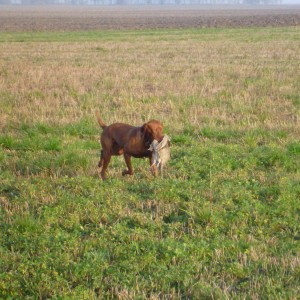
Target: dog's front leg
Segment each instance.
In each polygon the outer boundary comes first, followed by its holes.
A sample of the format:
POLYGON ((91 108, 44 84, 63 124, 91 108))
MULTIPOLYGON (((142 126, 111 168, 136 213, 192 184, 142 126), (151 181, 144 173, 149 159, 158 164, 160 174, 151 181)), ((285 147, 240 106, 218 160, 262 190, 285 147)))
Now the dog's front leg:
POLYGON ((125 153, 124 152, 124 157, 128 170, 124 170, 122 173, 123 176, 128 175, 133 175, 134 172, 132 167, 131 160, 131 156, 129 154, 125 153))
POLYGON ((154 155, 150 155, 152 156, 149 158, 150 162, 150 165, 151 171, 154 177, 155 175, 155 178, 158 174, 157 165, 156 167, 155 159, 154 155))

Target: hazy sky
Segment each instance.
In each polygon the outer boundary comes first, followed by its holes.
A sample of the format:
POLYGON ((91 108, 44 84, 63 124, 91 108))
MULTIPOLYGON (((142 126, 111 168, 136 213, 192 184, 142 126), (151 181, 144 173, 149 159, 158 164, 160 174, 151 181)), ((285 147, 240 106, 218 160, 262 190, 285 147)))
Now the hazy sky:
POLYGON ((283 0, 283 3, 286 4, 286 3, 291 4, 300 4, 300 0, 283 0))

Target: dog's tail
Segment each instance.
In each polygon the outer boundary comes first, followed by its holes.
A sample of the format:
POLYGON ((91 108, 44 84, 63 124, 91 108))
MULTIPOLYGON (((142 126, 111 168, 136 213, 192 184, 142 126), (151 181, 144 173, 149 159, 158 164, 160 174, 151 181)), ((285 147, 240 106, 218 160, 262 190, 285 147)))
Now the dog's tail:
POLYGON ((104 129, 107 125, 104 123, 100 117, 100 115, 99 110, 96 110, 96 116, 98 124, 104 129))

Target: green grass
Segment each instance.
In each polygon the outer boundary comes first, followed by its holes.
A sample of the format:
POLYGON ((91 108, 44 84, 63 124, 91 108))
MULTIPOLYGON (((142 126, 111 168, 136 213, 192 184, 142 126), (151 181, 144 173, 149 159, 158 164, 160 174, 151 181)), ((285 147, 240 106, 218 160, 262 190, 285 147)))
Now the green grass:
MULTIPOLYGON (((91 31, 51 32, 21 32, 17 33, 13 32, 0 32, 0 43, 11 42, 80 42, 103 41, 122 41, 135 40, 139 38, 151 40, 158 40, 162 41, 167 40, 185 40, 188 38, 201 39, 201 41, 210 41, 217 40, 221 38, 225 38, 234 41, 245 41, 252 42, 267 41, 282 40, 282 37, 299 41, 298 28, 287 27, 277 28, 275 32, 273 28, 259 28, 216 28, 194 29, 167 29, 154 29, 132 30, 121 30, 91 31), (244 35, 246 29, 249 35, 244 35)), ((96 50, 102 52, 107 50, 99 46, 96 50)))
MULTIPOLYGON (((191 136, 187 136, 188 143, 179 135, 173 135, 172 158, 163 178, 153 178, 147 173, 148 166, 146 161, 134 160, 137 172, 133 178, 122 178, 120 174, 124 163, 116 158, 112 163, 109 181, 101 182, 96 173, 96 164, 99 152, 92 141, 98 138, 85 127, 85 138, 80 138, 69 128, 50 128, 46 131, 22 126, 19 130, 23 138, 4 136, 1 141, 1 266, 0 285, 2 298, 24 298, 69 297, 74 298, 95 297, 122 297, 122 293, 128 293, 134 297, 158 297, 159 293, 177 298, 216 298, 249 296, 291 298, 296 298, 299 285, 299 271, 298 258, 300 177, 299 141, 283 146, 248 146, 241 134, 233 135, 229 132, 206 129, 205 142, 191 136), (54 132, 46 144, 36 142, 45 140, 48 131, 54 132), (65 146, 58 136, 62 134, 69 143, 65 146), (30 138, 25 137, 31 132, 36 133, 30 138)), ((83 128, 81 122, 73 128, 83 128)))
MULTIPOLYGON (((289 66, 295 64, 296 57, 292 55, 298 44, 295 35, 295 28, 259 29, 176 31, 176 38, 197 47, 185 34, 208 35, 201 43, 212 46, 207 40, 213 40, 217 52, 214 61, 223 62, 222 71, 224 82, 214 79, 218 74, 215 69, 199 82, 208 90, 180 90, 180 76, 174 75, 175 86, 166 86, 158 91, 159 96, 140 90, 139 81, 149 83, 144 77, 127 77, 127 81, 118 81, 119 86, 100 85, 112 78, 104 77, 101 84, 92 81, 89 92, 83 88, 74 73, 71 82, 63 83, 61 92, 46 81, 39 81, 39 88, 20 84, 22 89, 11 89, 12 81, 3 81, 0 103, 9 105, 1 107, 0 162, 0 299, 7 299, 297 299, 299 294, 299 270, 300 154, 299 121, 297 75, 291 76, 289 66), (136 174, 130 177, 120 176, 125 164, 122 157, 112 159, 107 182, 101 182, 96 170, 100 154, 99 129, 92 112, 100 105, 105 118, 139 123, 153 116, 156 108, 156 117, 163 119, 166 133, 171 136, 172 157, 162 176, 155 178, 151 176, 147 160, 132 159, 136 174), (231 45, 234 31, 241 36, 234 37, 242 48, 253 47, 253 41, 258 41, 260 47, 267 47, 263 41, 266 36, 275 44, 280 40, 285 49, 292 49, 282 60, 270 59, 268 49, 257 53, 257 59, 271 69, 264 75, 256 74, 246 60, 241 60, 239 65, 254 73, 239 77, 229 59, 230 55, 223 49, 223 42, 231 45), (276 67, 281 69, 282 86, 273 85, 276 67), (128 85, 145 95, 125 97, 128 85), (101 90, 101 103, 99 99, 93 82, 101 90), (65 88, 73 83, 73 89, 65 88), (62 99, 57 107, 56 99, 62 99)), ((103 34, 104 48, 110 47, 112 38, 126 63, 138 57, 136 49, 122 50, 123 42, 114 36, 122 33, 73 33, 82 43, 103 34)), ((23 38, 27 48, 33 42, 54 40, 63 46, 62 34, 46 33, 29 35, 0 33, 0 40, 8 47, 23 38)), ((139 36, 142 42, 134 41, 142 49, 144 40, 152 36, 158 48, 160 39, 172 40, 175 32, 126 32, 130 36, 139 36)), ((52 64, 54 53, 50 51, 34 70, 38 71, 52 64)), ((95 71, 87 59, 79 69, 88 80, 90 72, 95 71)), ((169 55, 160 60, 169 67, 159 75, 158 81, 172 71, 167 63, 169 55)), ((13 69, 7 61, 2 67, 10 75, 13 69)), ((78 57, 70 57, 65 64, 74 63, 78 57)), ((115 59, 109 62, 109 68, 114 72, 115 59)), ((18 78, 20 82, 30 74, 31 70, 18 78)), ((180 61, 175 48, 169 52, 180 61)), ((185 62, 188 68, 193 69, 192 61, 185 62)), ((14 53, 24 53, 16 48, 14 53)))

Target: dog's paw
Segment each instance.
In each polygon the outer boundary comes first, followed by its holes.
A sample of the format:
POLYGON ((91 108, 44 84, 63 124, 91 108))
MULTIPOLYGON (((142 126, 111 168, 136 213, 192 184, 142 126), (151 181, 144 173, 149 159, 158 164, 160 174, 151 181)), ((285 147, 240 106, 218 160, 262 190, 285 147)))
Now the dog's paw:
POLYGON ((125 170, 122 172, 122 176, 131 175, 135 174, 134 173, 133 171, 130 172, 129 170, 125 170))

